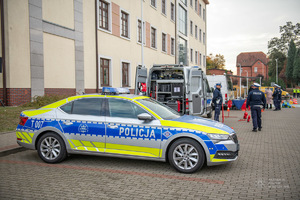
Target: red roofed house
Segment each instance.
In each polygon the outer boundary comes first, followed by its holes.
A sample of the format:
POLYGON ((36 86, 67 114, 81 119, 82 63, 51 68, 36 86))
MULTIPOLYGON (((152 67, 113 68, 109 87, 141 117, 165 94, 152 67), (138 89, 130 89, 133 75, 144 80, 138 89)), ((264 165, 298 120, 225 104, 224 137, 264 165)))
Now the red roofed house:
POLYGON ((240 66, 242 67, 242 71, 241 75, 243 76, 247 76, 247 72, 248 72, 248 76, 251 77, 261 76, 262 75, 264 80, 267 80, 268 78, 268 63, 269 59, 267 57, 265 53, 261 52, 246 52, 244 53, 240 53, 237 57, 236 68, 237 66, 237 75, 240 75, 240 66))

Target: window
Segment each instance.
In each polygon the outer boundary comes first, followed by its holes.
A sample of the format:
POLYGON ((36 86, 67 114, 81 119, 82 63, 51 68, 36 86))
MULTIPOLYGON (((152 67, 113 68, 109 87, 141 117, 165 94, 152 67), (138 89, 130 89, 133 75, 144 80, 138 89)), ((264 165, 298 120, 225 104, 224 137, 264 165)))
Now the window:
POLYGON ((205 17, 206 13, 204 7, 203 9, 203 19, 205 22, 206 19, 206 15, 205 17))
POLYGON ((201 17, 201 13, 202 7, 200 3, 199 2, 199 14, 201 17))
POLYGON ((156 0, 151 0, 151 5, 156 8, 156 0))
POLYGON ((179 61, 180 65, 182 63, 183 65, 187 65, 188 64, 187 61, 188 63, 187 56, 187 41, 184 39, 180 37, 179 38, 179 49, 178 47, 179 51, 179 61))
POLYGON ((171 20, 175 21, 175 8, 173 3, 171 1, 171 20))
POLYGON ((110 117, 130 118, 134 118, 137 119, 139 114, 146 113, 147 113, 146 111, 137 105, 133 103, 126 100, 110 98, 111 99, 108 99, 110 117))
POLYGON ((193 6, 193 0, 190 0, 190 6, 193 6))
POLYGON ((109 20, 108 13, 108 8, 109 4, 101 0, 99 2, 99 28, 102 28, 106 30, 109 30, 108 21, 109 20))
POLYGON ((198 6, 198 2, 199 1, 195 0, 195 10, 197 13, 198 6))
POLYGON ((257 73, 257 67, 254 67, 254 73, 257 73))
POLYGON ((202 30, 200 29, 199 29, 199 39, 201 43, 202 39, 201 41, 202 34, 202 30))
POLYGON ((101 86, 109 86, 109 70, 110 60, 101 58, 100 61, 100 82, 101 86))
POLYGON ((187 5, 187 0, 179 0, 185 5, 187 5))
POLYGON ((196 40, 198 36, 198 29, 196 24, 195 26, 195 36, 196 40))
POLYGON ((151 46, 152 48, 156 48, 156 29, 152 27, 151 28, 151 46))
POLYGON ((142 41, 142 25, 141 20, 138 20, 138 42, 141 43, 142 41))
POLYGON ((129 63, 122 62, 122 87, 129 87, 129 63))
POLYGON ((82 99, 76 100, 60 107, 60 109, 69 114, 88 115, 99 116, 103 116, 105 115, 105 111, 106 110, 102 109, 102 103, 103 99, 101 98, 84 98, 82 99))
POLYGON ((128 39, 129 35, 128 33, 129 29, 128 16, 129 16, 128 14, 122 11, 121 12, 121 34, 123 37, 127 37, 128 39))
POLYGON ((205 45, 206 41, 206 36, 204 32, 203 33, 203 42, 205 45))
POLYGON ((190 34, 193 35, 193 23, 194 22, 190 21, 190 34))
POLYGON ((206 67, 206 58, 204 54, 203 57, 203 66, 206 67))
POLYGON ((162 51, 165 52, 166 52, 166 34, 164 33, 162 33, 162 51))
POLYGON ((198 53, 199 52, 195 51, 195 64, 198 64, 198 53))
POLYGON ((193 49, 190 49, 190 61, 193 62, 193 49))
POLYGON ((202 63, 201 61, 202 55, 200 52, 199 59, 199 64, 201 67, 202 63))
POLYGON ((175 39, 173 38, 171 38, 171 55, 175 55, 175 39))
POLYGON ((162 13, 166 15, 166 0, 162 0, 162 13))
POLYGON ((179 32, 180 32, 185 35, 187 35, 187 11, 181 6, 180 5, 178 10, 179 26, 179 32))

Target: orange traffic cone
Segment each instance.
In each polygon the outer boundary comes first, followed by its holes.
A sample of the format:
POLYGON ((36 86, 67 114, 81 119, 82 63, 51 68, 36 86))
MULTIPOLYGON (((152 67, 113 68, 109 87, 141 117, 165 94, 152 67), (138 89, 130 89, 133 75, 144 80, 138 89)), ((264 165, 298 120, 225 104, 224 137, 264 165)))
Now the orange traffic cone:
POLYGON ((247 123, 248 122, 250 122, 250 119, 251 115, 248 115, 247 123))
POLYGON ((293 104, 298 104, 297 101, 297 99, 295 97, 293 100, 293 104))

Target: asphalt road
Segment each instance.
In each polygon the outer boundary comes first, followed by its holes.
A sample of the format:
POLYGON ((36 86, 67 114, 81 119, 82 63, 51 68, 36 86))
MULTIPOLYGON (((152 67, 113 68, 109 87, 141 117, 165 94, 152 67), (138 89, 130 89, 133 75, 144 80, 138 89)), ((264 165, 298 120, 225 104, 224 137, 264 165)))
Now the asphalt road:
MULTIPOLYGON (((66 160, 59 164, 47 164, 41 161, 36 152, 32 150, 20 151, 12 151, 6 155, 2 154, 0 158, 0 199, 173 199, 300 199, 300 108, 286 109, 276 112, 268 110, 263 113, 263 131, 255 133, 251 132, 253 124, 238 120, 244 115, 241 111, 230 111, 231 118, 226 118, 224 123, 234 128, 237 133, 241 147, 238 160, 229 164, 211 167, 206 167, 193 174, 182 174, 177 172, 167 163, 93 156, 72 155, 66 160)), ((0 141, 6 137, 13 137, 3 133, 0 137, 0 141)))

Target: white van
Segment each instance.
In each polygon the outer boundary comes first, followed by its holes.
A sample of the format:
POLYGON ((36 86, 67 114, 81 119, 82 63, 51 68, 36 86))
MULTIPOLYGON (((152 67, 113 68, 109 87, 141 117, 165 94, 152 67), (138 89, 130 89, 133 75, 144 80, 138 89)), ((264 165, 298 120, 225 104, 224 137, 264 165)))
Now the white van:
POLYGON ((207 75, 208 83, 209 81, 209 86, 215 88, 216 83, 221 83, 222 87, 221 86, 221 91, 223 99, 223 104, 227 103, 228 100, 230 100, 234 99, 233 85, 230 77, 225 75, 207 75))
POLYGON ((181 114, 200 115, 210 117, 212 116, 212 109, 211 105, 212 97, 212 92, 209 86, 205 73, 197 66, 186 66, 171 64, 167 64, 165 65, 154 65, 149 71, 149 76, 145 67, 138 66, 136 70, 136 77, 135 94, 148 96, 157 100, 172 108, 181 114))

